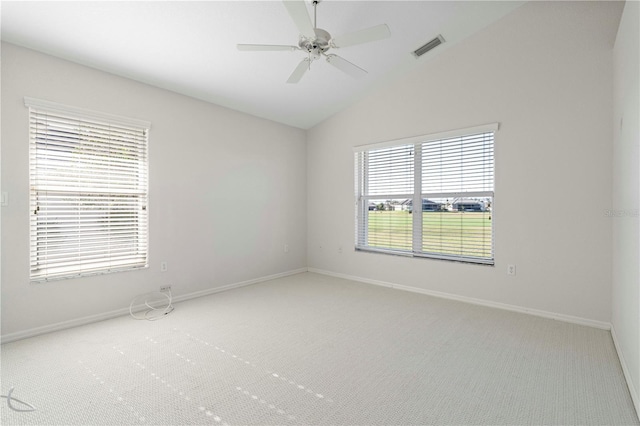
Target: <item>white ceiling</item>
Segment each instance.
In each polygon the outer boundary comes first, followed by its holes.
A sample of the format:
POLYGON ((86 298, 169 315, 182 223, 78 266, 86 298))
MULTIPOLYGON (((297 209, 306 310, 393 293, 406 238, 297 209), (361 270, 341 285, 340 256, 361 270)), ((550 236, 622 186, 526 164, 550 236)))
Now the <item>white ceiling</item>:
MULTIPOLYGON (((241 52, 236 49, 236 43, 297 45, 299 32, 281 1, 226 1, 56 2, 1 2, 2 40, 247 113, 304 129, 308 129, 346 107, 376 88, 402 76, 407 71, 499 19, 521 5, 523 1, 358 1, 324 0, 318 6, 317 25, 336 36, 383 23, 390 27, 391 38, 379 41, 331 51, 369 71, 363 79, 355 80, 323 61, 315 61, 299 84, 285 84, 286 80, 305 55, 302 51, 260 52, 241 52), (447 41, 418 60, 410 53, 439 34, 447 41)), ((306 3, 312 17, 313 7, 306 3)))

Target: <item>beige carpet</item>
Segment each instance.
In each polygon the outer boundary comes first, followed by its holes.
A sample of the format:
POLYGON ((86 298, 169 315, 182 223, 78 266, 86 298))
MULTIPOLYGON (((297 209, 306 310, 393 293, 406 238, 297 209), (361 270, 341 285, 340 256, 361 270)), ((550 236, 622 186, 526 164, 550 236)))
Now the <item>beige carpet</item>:
POLYGON ((61 424, 283 424, 488 424, 637 425, 638 423, 609 332, 521 314, 487 308, 313 274, 305 273, 176 304, 175 311, 159 321, 147 322, 124 317, 2 345, 2 395, 14 386, 13 396, 37 407, 34 412, 14 412, 0 399, 2 425, 61 424))

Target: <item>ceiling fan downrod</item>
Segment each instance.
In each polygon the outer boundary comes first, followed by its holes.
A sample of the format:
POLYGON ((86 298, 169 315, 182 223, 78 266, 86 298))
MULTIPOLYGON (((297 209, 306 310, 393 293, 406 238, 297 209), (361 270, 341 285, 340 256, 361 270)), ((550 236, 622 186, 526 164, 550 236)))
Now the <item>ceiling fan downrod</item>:
POLYGON ((315 0, 313 1, 314 13, 314 29, 317 28, 317 5, 319 2, 319 0, 315 0))

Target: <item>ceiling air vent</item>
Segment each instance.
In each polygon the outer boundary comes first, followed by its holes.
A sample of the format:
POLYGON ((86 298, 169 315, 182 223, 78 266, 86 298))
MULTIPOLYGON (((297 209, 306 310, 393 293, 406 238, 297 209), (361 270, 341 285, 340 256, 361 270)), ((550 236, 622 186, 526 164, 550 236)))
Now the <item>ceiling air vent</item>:
POLYGON ((445 41, 443 37, 439 34, 438 36, 412 52, 415 57, 417 58, 423 55, 441 44, 445 41))

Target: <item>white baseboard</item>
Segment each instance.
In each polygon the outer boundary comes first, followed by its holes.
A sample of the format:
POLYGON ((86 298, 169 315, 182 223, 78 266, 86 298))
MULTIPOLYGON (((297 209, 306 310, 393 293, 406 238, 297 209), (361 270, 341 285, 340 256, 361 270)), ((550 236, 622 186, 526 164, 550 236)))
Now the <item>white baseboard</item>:
POLYGON ((615 348, 619 358, 622 369, 636 412, 636 414, 640 421, 640 396, 637 391, 631 376, 630 375, 624 355, 621 349, 615 329, 614 325, 612 323, 611 328, 611 333, 615 348))
POLYGON ((75 319, 52 324, 3 335, 0 338, 1 343, 3 344, 36 336, 52 332, 71 328, 87 324, 101 321, 121 316, 129 313, 128 307, 116 310, 107 312, 75 319))
POLYGON ((360 277, 313 268, 308 268, 308 271, 321 274, 365 283, 423 294, 441 298, 459 301, 467 303, 522 313, 581 325, 607 330, 611 329, 610 323, 583 318, 513 305, 481 299, 474 298, 436 291, 430 290, 360 277))
POLYGON ((294 270, 253 279, 232 284, 191 293, 174 297, 173 298, 173 302, 179 302, 213 294, 237 288, 255 284, 262 282, 284 277, 301 273, 307 272, 307 267, 294 270))
MULTIPOLYGON (((52 332, 66 329, 97 322, 129 314, 129 307, 61 322, 45 326, 25 330, 0 336, 0 341, 2 344, 24 339, 52 332)), ((287 276, 296 274, 306 272, 308 268, 302 268, 293 270, 227 285, 173 297, 173 302, 175 303, 233 289, 287 276)))

